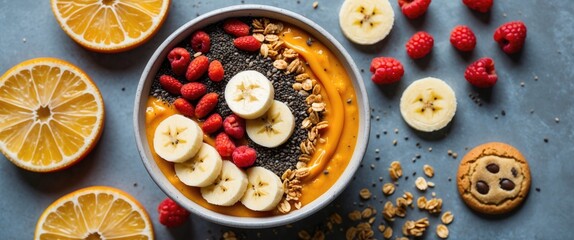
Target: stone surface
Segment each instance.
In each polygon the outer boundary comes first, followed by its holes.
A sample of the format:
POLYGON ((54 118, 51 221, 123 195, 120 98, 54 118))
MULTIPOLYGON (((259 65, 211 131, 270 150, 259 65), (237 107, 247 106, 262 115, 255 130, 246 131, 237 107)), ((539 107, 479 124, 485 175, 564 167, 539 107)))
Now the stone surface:
MULTIPOLYGON (((17 168, 0 155, 0 206, 2 210, 0 239, 32 239, 36 222, 44 208, 61 196, 76 189, 93 185, 108 185, 124 189, 142 202, 151 215, 157 239, 219 239, 224 231, 230 230, 250 239, 263 238, 295 239, 299 230, 312 232, 334 212, 339 212, 346 222, 327 235, 327 239, 343 239, 346 227, 358 224, 347 219, 347 213, 371 205, 378 210, 375 226, 381 221, 382 202, 387 201, 379 189, 390 179, 386 170, 391 161, 400 160, 404 172, 396 192, 412 191, 417 199, 420 194, 415 190, 413 172, 421 176, 423 164, 434 166, 435 176, 431 179, 437 186, 424 194, 430 199, 431 191, 444 200, 443 211, 452 211, 456 219, 448 226, 450 239, 566 239, 573 234, 574 219, 571 214, 574 195, 573 161, 574 125, 573 69, 574 7, 569 1, 497 0, 491 12, 485 15, 470 11, 459 1, 433 1, 427 14, 418 20, 410 21, 401 14, 396 1, 390 0, 396 15, 395 27, 385 40, 373 46, 357 46, 346 40, 338 26, 338 10, 343 0, 319 1, 319 8, 313 9, 313 1, 287 1, 269 0, 189 1, 173 0, 170 13, 164 25, 151 41, 132 51, 112 55, 89 52, 73 42, 59 27, 50 9, 49 1, 20 1, 0 0, 0 73, 26 59, 47 56, 61 58, 76 64, 87 72, 101 89, 106 105, 106 125, 100 142, 91 154, 79 164, 65 171, 48 174, 31 173, 17 168), (196 16, 218 8, 243 2, 273 5, 300 13, 327 29, 350 53, 363 73, 372 109, 371 138, 363 164, 357 173, 358 177, 332 205, 289 228, 283 227, 264 230, 245 230, 222 227, 193 216, 186 226, 168 230, 158 223, 156 206, 166 196, 152 181, 141 162, 134 140, 132 114, 135 89, 144 66, 156 47, 173 31, 196 16), (532 187, 529 197, 516 212, 501 217, 485 217, 470 211, 458 197, 455 177, 459 161, 470 148, 488 141, 501 141, 513 145, 525 155, 532 169, 532 187), (449 83, 456 92, 459 105, 457 115, 446 136, 420 136, 405 124, 399 113, 399 95, 412 81, 428 76, 438 77, 449 83), (501 24, 513 20, 523 20, 529 28, 527 42, 522 52, 514 57, 504 54, 492 39, 493 30, 501 24), (483 56, 493 57, 500 80, 492 91, 476 91, 463 78, 464 67, 483 56), (405 67, 405 75, 398 85, 379 88, 370 82, 369 62, 375 56, 391 56, 399 59, 405 67), (418 30, 428 31, 435 37, 435 47, 429 56, 417 61, 409 60, 403 45, 411 35, 418 30), (457 24, 467 24, 477 33, 478 47, 470 54, 460 54, 448 42, 450 30, 457 24), (362 203, 357 192, 366 186, 378 197, 362 203), (482 107, 475 103, 468 94, 481 97, 482 107), (448 149, 458 154, 457 160, 447 155, 448 149), (412 162, 418 153, 421 157, 412 162)), ((441 221, 436 217, 430 217, 431 227, 425 239, 433 239, 435 226, 441 221)), ((409 209, 407 219, 411 220, 426 216, 422 211, 409 209)), ((404 218, 395 223, 395 236, 399 236, 404 218)), ((383 239, 376 230, 376 238, 383 239)))

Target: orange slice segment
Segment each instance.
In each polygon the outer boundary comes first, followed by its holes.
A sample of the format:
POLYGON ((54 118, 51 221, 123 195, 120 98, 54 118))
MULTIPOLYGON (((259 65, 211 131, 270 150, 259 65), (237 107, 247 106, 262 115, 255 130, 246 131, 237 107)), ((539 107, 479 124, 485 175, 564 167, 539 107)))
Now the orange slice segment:
POLYGON ((59 24, 66 33, 77 43, 90 50, 98 52, 119 52, 129 50, 142 44, 148 40, 155 34, 166 18, 171 0, 51 0, 52 10, 59 24))
POLYGON ((55 239, 70 240, 91 239, 98 240, 102 239, 117 240, 131 239, 136 240, 149 240, 154 239, 152 223, 146 211, 138 201, 128 194, 118 189, 102 186, 95 186, 78 190, 62 197, 46 208, 37 222, 34 239, 39 240, 46 240, 55 239))
POLYGON ((11 161, 16 165, 27 170, 39 172, 49 172, 65 168, 85 157, 97 143, 103 129, 104 113, 104 104, 98 88, 82 70, 71 64, 62 60, 51 58, 38 58, 22 62, 12 68, 0 77, 0 151, 11 161))

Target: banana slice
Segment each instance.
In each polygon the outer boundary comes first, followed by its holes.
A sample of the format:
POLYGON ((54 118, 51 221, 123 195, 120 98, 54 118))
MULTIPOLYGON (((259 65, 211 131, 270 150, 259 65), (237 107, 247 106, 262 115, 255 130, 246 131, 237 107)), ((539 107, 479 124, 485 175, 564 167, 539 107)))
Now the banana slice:
POLYGON ((201 129, 196 122, 180 114, 175 114, 163 120, 156 128, 153 141, 155 152, 162 158, 171 162, 182 162, 187 160, 194 156, 198 152, 202 145, 203 139, 203 134, 201 129))
POLYGON ((363 45, 370 45, 378 42, 385 38, 390 32, 394 23, 394 12, 388 0, 346 0, 342 5, 339 14, 339 23, 343 33, 350 41, 363 45))
POLYGON ((248 185, 245 193, 241 199, 242 204, 248 208, 255 211, 268 211, 274 209, 283 197, 284 190, 283 185, 279 177, 269 170, 262 167, 252 167, 247 170, 248 185))
POLYGON ((267 112, 262 116, 258 118, 249 120, 246 121, 246 131, 250 139, 262 146, 270 148, 276 147, 287 141, 294 131, 295 123, 294 117, 290 109, 285 103, 275 100, 267 112))
POLYGON ((400 109, 402 117, 411 127, 424 132, 430 132, 442 129, 451 121, 455 114, 457 106, 455 94, 451 87, 443 81, 436 78, 428 77, 416 81, 407 87, 403 93, 400 102, 400 109))
POLYGON ((274 89, 272 83, 262 74, 256 71, 249 70, 240 72, 230 79, 225 88, 225 100, 232 112, 245 119, 254 119, 263 115, 270 107, 273 102, 274 94, 274 89))
POLYGON ((180 163, 175 163, 174 166, 177 177, 186 185, 196 187, 204 187, 212 184, 217 178, 220 175, 222 167, 222 159, 216 149, 206 143, 202 143, 201 149, 199 151, 195 156, 187 161, 180 163))
POLYGON ((232 162, 224 160, 222 165, 221 174, 218 176, 213 184, 206 187, 202 187, 201 190, 202 197, 211 204, 222 206, 231 206, 241 199, 245 192, 248 184, 247 175, 232 162))

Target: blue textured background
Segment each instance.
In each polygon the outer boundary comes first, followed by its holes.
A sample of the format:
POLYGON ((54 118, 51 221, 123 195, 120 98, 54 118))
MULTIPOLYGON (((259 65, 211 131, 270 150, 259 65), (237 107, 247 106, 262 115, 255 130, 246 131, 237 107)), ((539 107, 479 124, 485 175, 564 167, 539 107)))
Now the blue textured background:
MULTIPOLYGON (((574 5, 571 1, 497 0, 490 14, 478 14, 469 10, 458 0, 434 0, 426 15, 419 20, 409 21, 401 14, 396 1, 391 1, 396 17, 395 26, 388 38, 376 45, 367 47, 354 45, 345 39, 338 26, 338 10, 343 0, 321 0, 317 9, 312 9, 312 1, 280 0, 187 1, 172 0, 171 11, 164 25, 153 39, 137 49, 124 53, 107 55, 89 52, 73 42, 61 29, 52 14, 48 0, 0 0, 0 73, 26 59, 48 56, 70 61, 86 71, 101 89, 106 105, 105 130, 98 145, 86 159, 68 170, 47 174, 32 173, 19 169, 0 155, 0 239, 31 239, 38 218, 46 206, 64 194, 86 186, 107 185, 124 189, 142 202, 152 217, 157 239, 219 239, 223 231, 232 230, 244 237, 294 239, 299 230, 315 231, 331 213, 338 212, 345 218, 344 223, 327 235, 328 240, 344 238, 344 232, 349 226, 358 224, 347 219, 348 212, 370 205, 378 210, 376 227, 381 220, 382 201, 386 201, 379 188, 389 179, 386 169, 392 160, 401 160, 406 177, 399 180, 400 185, 392 200, 405 190, 420 195, 414 187, 414 170, 421 177, 423 163, 435 166, 436 176, 431 180, 438 185, 426 193, 427 198, 433 190, 444 200, 443 211, 451 210, 456 218, 449 227, 451 239, 566 239, 573 236, 574 170, 573 124, 574 88, 573 51, 574 5), (265 230, 246 230, 223 227, 193 216, 185 227, 166 229, 157 220, 156 206, 165 196, 153 182, 143 167, 135 145, 132 122, 132 113, 135 90, 142 70, 155 48, 174 30, 197 15, 219 8, 244 2, 273 5, 297 12, 318 23, 342 43, 362 70, 373 111, 371 138, 363 164, 357 173, 358 177, 332 205, 289 228, 281 227, 265 230), (472 212, 458 197, 455 180, 459 161, 469 148, 488 141, 502 141, 513 145, 523 152, 530 164, 533 179, 531 193, 520 209, 512 214, 499 217, 485 217, 472 212), (412 131, 401 119, 398 107, 401 92, 413 81, 426 76, 441 77, 454 88, 460 106, 448 136, 438 139, 426 139, 412 131), (464 69, 471 62, 486 55, 495 59, 499 81, 491 92, 479 92, 484 104, 480 107, 472 101, 468 94, 479 94, 463 78, 464 69), (501 23, 521 19, 528 27, 528 38, 522 53, 512 57, 503 53, 492 39, 493 32, 501 23), (402 61, 406 71, 401 83, 393 88, 375 86, 370 81, 369 62, 375 56, 392 56, 402 61), (406 55, 404 44, 411 35, 418 30, 428 31, 435 37, 435 45, 430 56, 418 61, 412 61, 406 55), (457 24, 467 24, 477 33, 478 47, 470 54, 461 54, 453 49, 448 40, 450 30, 457 24), (359 198, 358 190, 369 187, 377 198, 363 203, 359 198), (456 160, 447 155, 448 149, 458 153, 456 160), (418 153, 421 157, 415 164, 410 161, 418 153), (391 144, 396 138, 397 146, 391 144)), ((430 216, 432 227, 426 234, 426 239, 436 239, 434 226, 440 219, 430 216)), ((416 219, 427 215, 417 209, 408 211, 407 219, 416 219)), ((399 236, 403 219, 398 219, 394 226, 395 236, 399 236)), ((378 240, 383 237, 375 230, 378 240)))

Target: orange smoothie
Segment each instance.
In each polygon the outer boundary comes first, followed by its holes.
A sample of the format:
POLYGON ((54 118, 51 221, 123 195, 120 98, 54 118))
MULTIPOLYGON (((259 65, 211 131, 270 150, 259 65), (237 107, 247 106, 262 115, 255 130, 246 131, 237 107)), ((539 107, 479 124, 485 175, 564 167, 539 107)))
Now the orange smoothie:
MULTIPOLYGON (((321 85, 321 94, 326 105, 326 109, 321 120, 328 121, 329 126, 321 130, 321 137, 325 140, 323 143, 317 142, 316 149, 307 165, 310 174, 303 179, 301 202, 303 206, 313 201, 323 194, 336 182, 347 166, 355 149, 359 125, 359 113, 355 90, 348 74, 341 63, 328 48, 319 42, 313 42, 310 47, 306 42, 311 36, 307 33, 296 27, 286 24, 284 29, 280 36, 281 40, 290 48, 295 50, 308 64, 304 71, 321 85)), ((167 117, 177 113, 176 109, 159 99, 150 96, 147 104, 148 110, 146 114, 146 130, 148 142, 156 163, 167 178, 182 194, 196 203, 206 208, 226 215, 252 217, 260 217, 281 214, 278 210, 260 212, 249 210, 239 202, 229 208, 210 204, 202 198, 199 188, 186 186, 176 176, 173 164, 160 158, 153 150, 153 139, 155 130, 158 124, 167 117)), ((204 134, 204 142, 213 145, 213 139, 204 134)), ((202 122, 196 120, 201 126, 202 122)))

